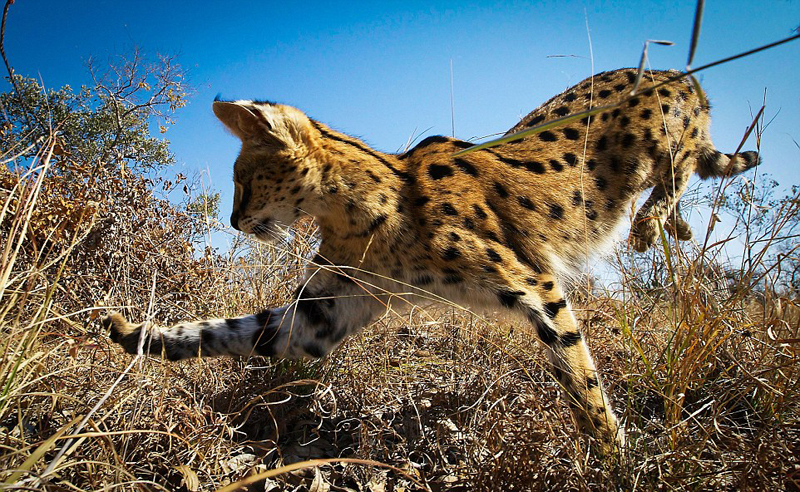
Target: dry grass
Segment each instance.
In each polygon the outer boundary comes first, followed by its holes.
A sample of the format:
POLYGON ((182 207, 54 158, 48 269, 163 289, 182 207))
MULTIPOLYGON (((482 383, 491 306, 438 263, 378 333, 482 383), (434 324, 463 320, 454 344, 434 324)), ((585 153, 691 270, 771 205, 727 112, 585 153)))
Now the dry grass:
POLYGON ((204 226, 152 192, 155 186, 137 176, 81 167, 42 153, 28 176, 0 166, 0 277, 3 281, 0 321, 3 344, 0 361, 0 468, 8 490, 214 490, 253 474, 315 458, 357 458, 388 466, 340 461, 279 475, 251 485, 250 490, 708 490, 800 490, 800 328, 796 295, 782 294, 762 272, 773 266, 765 258, 733 273, 707 266, 719 248, 667 248, 634 261, 622 246, 617 255, 619 286, 601 293, 579 288, 578 313, 614 401, 628 430, 630 447, 624 456, 599 458, 589 455, 587 443, 576 434, 557 384, 548 376, 533 331, 527 325, 449 308, 421 307, 404 316, 387 315, 319 363, 220 359, 168 363, 156 358, 133 360, 110 342, 95 320, 103 306, 114 306, 133 319, 154 318, 160 322, 239 314, 286 301, 315 242, 311 223, 302 224, 289 247, 277 250, 239 244, 225 256, 196 246, 204 226), (656 273, 654 287, 641 279, 656 273))

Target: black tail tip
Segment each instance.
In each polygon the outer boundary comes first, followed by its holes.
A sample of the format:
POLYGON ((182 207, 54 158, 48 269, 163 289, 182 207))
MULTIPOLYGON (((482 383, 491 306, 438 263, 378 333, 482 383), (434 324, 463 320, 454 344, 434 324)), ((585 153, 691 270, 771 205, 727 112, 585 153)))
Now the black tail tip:
POLYGON ((218 102, 222 101, 221 92, 219 93, 217 93, 214 99, 214 102, 218 102))

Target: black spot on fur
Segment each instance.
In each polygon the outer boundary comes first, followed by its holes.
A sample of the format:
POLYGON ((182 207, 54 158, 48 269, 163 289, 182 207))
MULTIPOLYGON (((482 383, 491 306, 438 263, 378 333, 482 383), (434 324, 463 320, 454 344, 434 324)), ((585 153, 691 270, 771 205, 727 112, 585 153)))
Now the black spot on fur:
POLYGON ((662 104, 661 108, 664 115, 668 115, 669 114, 670 106, 666 104, 662 104))
POLYGON ((455 260, 461 256, 461 251, 454 247, 449 247, 449 248, 445 250, 442 254, 442 259, 449 261, 455 260))
POLYGON ((544 117, 542 114, 531 119, 526 125, 526 126, 531 127, 536 125, 544 121, 544 117))
POLYGON ((463 172, 474 177, 478 177, 478 172, 476 168, 470 163, 465 160, 460 158, 456 158, 454 162, 463 172))
POLYGON ((670 97, 672 95, 670 91, 666 88, 662 88, 658 90, 659 95, 666 98, 670 97))
POLYGON ((449 235, 450 239, 455 242, 457 242, 461 240, 461 238, 457 233, 453 232, 452 231, 449 235))
POLYGON ((444 203, 440 206, 444 214, 451 216, 457 216, 458 214, 457 210, 449 203, 444 203))
POLYGON ((430 197, 426 196, 421 196, 414 201, 414 206, 420 207, 425 205, 426 204, 430 201, 430 197))
POLYGON ((549 131, 544 131, 538 134, 539 138, 543 141, 550 142, 554 142, 558 140, 558 137, 553 133, 549 131))
POLYGON ((630 123, 630 119, 626 116, 623 116, 619 121, 619 125, 624 128, 625 127, 630 123))
POLYGON ((558 160, 551 159, 549 162, 551 167, 554 171, 559 172, 563 171, 564 167, 558 160))
POLYGON ((383 214, 372 220, 370 224, 366 230, 358 234, 359 237, 367 237, 374 233, 383 223, 387 220, 388 216, 383 214))
POLYGON ((595 183, 598 189, 600 190, 604 190, 607 186, 607 182, 605 178, 601 176, 596 176, 595 179, 595 183))
POLYGON ((577 162, 577 158, 575 154, 571 153, 566 153, 562 156, 564 160, 564 161, 568 163, 569 165, 574 167, 575 166, 577 162))
POLYGON ((535 327, 539 337, 546 345, 551 346, 559 339, 556 332, 547 322, 543 317, 542 313, 536 310, 530 309, 527 314, 529 320, 535 327))
POLYGON ((593 221, 597 219, 598 215, 597 211, 591 208, 586 207, 586 211, 585 214, 587 218, 588 219, 593 221))
POLYGON ((598 96, 603 99, 608 98, 612 93, 612 91, 605 89, 600 91, 599 90, 598 96))
POLYGON ((442 280, 444 284, 449 285, 455 284, 463 282, 463 277, 462 277, 456 273, 448 273, 442 280))
POLYGON ((564 133, 565 138, 569 139, 570 140, 578 140, 580 136, 580 132, 578 130, 571 128, 565 128, 561 131, 564 133))
POLYGON ((643 109, 640 114, 640 117, 645 120, 649 120, 652 115, 652 110, 650 109, 643 109))
POLYGON ((564 347, 570 347, 575 345, 582 340, 582 336, 580 332, 576 331, 577 332, 568 332, 563 334, 559 336, 559 340, 560 344, 564 347))
POLYGON ((216 337, 212 329, 204 329, 202 330, 201 331, 201 336, 202 344, 205 345, 209 345, 214 343, 216 337))
POLYGON ((448 137, 440 136, 429 136, 421 141, 420 143, 416 145, 412 151, 420 149, 428 146, 435 143, 443 143, 451 141, 448 137))
POLYGON ((509 195, 508 191, 507 191, 503 185, 495 181, 494 186, 495 190, 500 197, 503 198, 507 198, 509 195))
POLYGON ((564 99, 567 102, 571 102, 576 100, 577 98, 578 97, 574 94, 576 93, 570 93, 566 95, 564 99))
POLYGON ((299 288, 298 298, 296 304, 296 310, 304 314, 309 323, 313 325, 332 325, 333 321, 329 315, 329 310, 334 304, 335 300, 329 294, 319 293, 313 293, 308 290, 299 288))
POLYGON ((525 196, 519 196, 518 199, 519 204, 523 207, 530 210, 536 210, 535 204, 527 197, 525 196))
POLYGON ((558 300, 560 301, 546 303, 544 306, 545 313, 550 319, 554 319, 557 315, 559 311, 567 306, 566 300, 564 299, 558 300))
POLYGON ((469 217, 465 217, 463 223, 465 228, 469 230, 473 230, 475 229, 475 225, 473 221, 469 217))
MULTIPOLYGON (((272 310, 265 310, 256 314, 256 324, 260 327, 266 327, 270 320, 272 315, 272 310)), ((325 263, 321 263, 318 261, 315 262, 318 264, 327 264, 325 263)))
POLYGON ((564 210, 562 209, 564 208, 559 205, 555 204, 550 204, 548 205, 549 209, 549 216, 554 219, 559 220, 563 218, 563 214, 564 210))
POLYGON ((486 250, 487 256, 490 260, 490 261, 495 262, 497 263, 502 262, 502 257, 493 249, 489 248, 486 250))
POLYGON ((449 166, 445 165, 431 164, 428 169, 428 173, 432 179, 437 180, 454 175, 453 174, 453 169, 449 166))
POLYGON ((565 116, 570 113, 570 110, 568 106, 560 106, 562 107, 556 108, 553 112, 553 113, 560 117, 561 117, 565 116))
POLYGON ((622 92, 626 87, 626 85, 624 84, 617 84, 613 86, 614 90, 618 92, 622 92))
POLYGON ((473 146, 475 145, 470 142, 458 140, 451 140, 452 145, 453 145, 458 148, 465 149, 473 146))
POLYGON ((523 163, 525 168, 529 171, 538 174, 543 174, 545 171, 544 165, 537 161, 529 161, 523 163))
POLYGON ((581 190, 577 189, 573 191, 572 198, 572 202, 573 206, 577 206, 581 204, 583 200, 583 196, 582 195, 581 190))
POLYGON ((635 73, 631 71, 630 71, 625 72, 625 73, 629 83, 632 84, 636 81, 636 75, 635 73))
POLYGON ((596 167, 597 164, 595 160, 594 159, 590 159, 587 163, 587 168, 591 171, 593 171, 596 167))
POLYGON ((546 291, 550 291, 552 290, 554 286, 554 282, 550 281, 548 281, 543 283, 542 284, 542 288, 546 291))
POLYGON ((252 336, 251 341, 255 351, 259 355, 268 357, 275 355, 275 349, 273 343, 276 329, 265 327, 254 332, 252 336))
POLYGON ((603 136, 597 141, 596 146, 596 150, 599 152, 605 151, 607 147, 607 136, 603 136))
POLYGON ((486 219, 488 216, 484 210, 478 205, 477 204, 473 204, 472 206, 476 216, 479 219, 486 219))
POLYGON ((635 98, 630 99, 628 103, 629 107, 634 107, 638 105, 640 101, 639 99, 634 97, 635 98))
POLYGON ((626 148, 628 148, 634 144, 636 138, 635 135, 631 133, 626 133, 623 137, 621 141, 622 146, 626 148))
POLYGON ((430 284, 433 283, 433 278, 429 275, 425 274, 418 277, 413 280, 412 283, 419 286, 425 286, 430 284))
POLYGON ((525 279, 525 280, 528 285, 535 286, 539 283, 538 282, 535 278, 529 277, 525 279))
POLYGON ((520 297, 524 296, 526 294, 522 291, 510 291, 505 290, 497 292, 498 298, 500 302, 504 307, 511 308, 515 306, 518 302, 520 297))

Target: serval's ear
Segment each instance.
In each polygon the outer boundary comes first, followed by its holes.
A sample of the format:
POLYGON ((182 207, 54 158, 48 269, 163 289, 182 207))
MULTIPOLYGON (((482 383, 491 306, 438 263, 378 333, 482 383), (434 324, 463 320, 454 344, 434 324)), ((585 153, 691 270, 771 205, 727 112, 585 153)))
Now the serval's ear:
POLYGON ((311 126, 308 118, 300 111, 292 107, 277 104, 246 101, 225 102, 216 100, 213 104, 213 110, 215 114, 231 132, 245 142, 287 149, 295 149, 303 145, 308 139, 311 126))
POLYGON ((228 130, 243 141, 250 140, 269 130, 260 119, 257 112, 250 101, 236 101, 232 102, 218 101, 214 101, 212 108, 214 113, 221 122, 225 125, 228 130))

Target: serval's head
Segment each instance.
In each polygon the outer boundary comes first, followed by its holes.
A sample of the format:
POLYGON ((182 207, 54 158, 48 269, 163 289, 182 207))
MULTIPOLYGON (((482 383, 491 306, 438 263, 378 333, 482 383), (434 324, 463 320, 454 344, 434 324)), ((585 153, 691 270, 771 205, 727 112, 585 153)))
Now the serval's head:
POLYGON ((304 213, 314 208, 320 192, 319 178, 313 153, 313 130, 309 118, 300 111, 289 106, 265 102, 241 100, 231 102, 217 101, 213 102, 213 111, 231 133, 238 137, 242 143, 241 151, 234 165, 234 178, 235 192, 231 223, 234 228, 256 236, 259 240, 271 242, 282 236, 286 228, 304 213))

